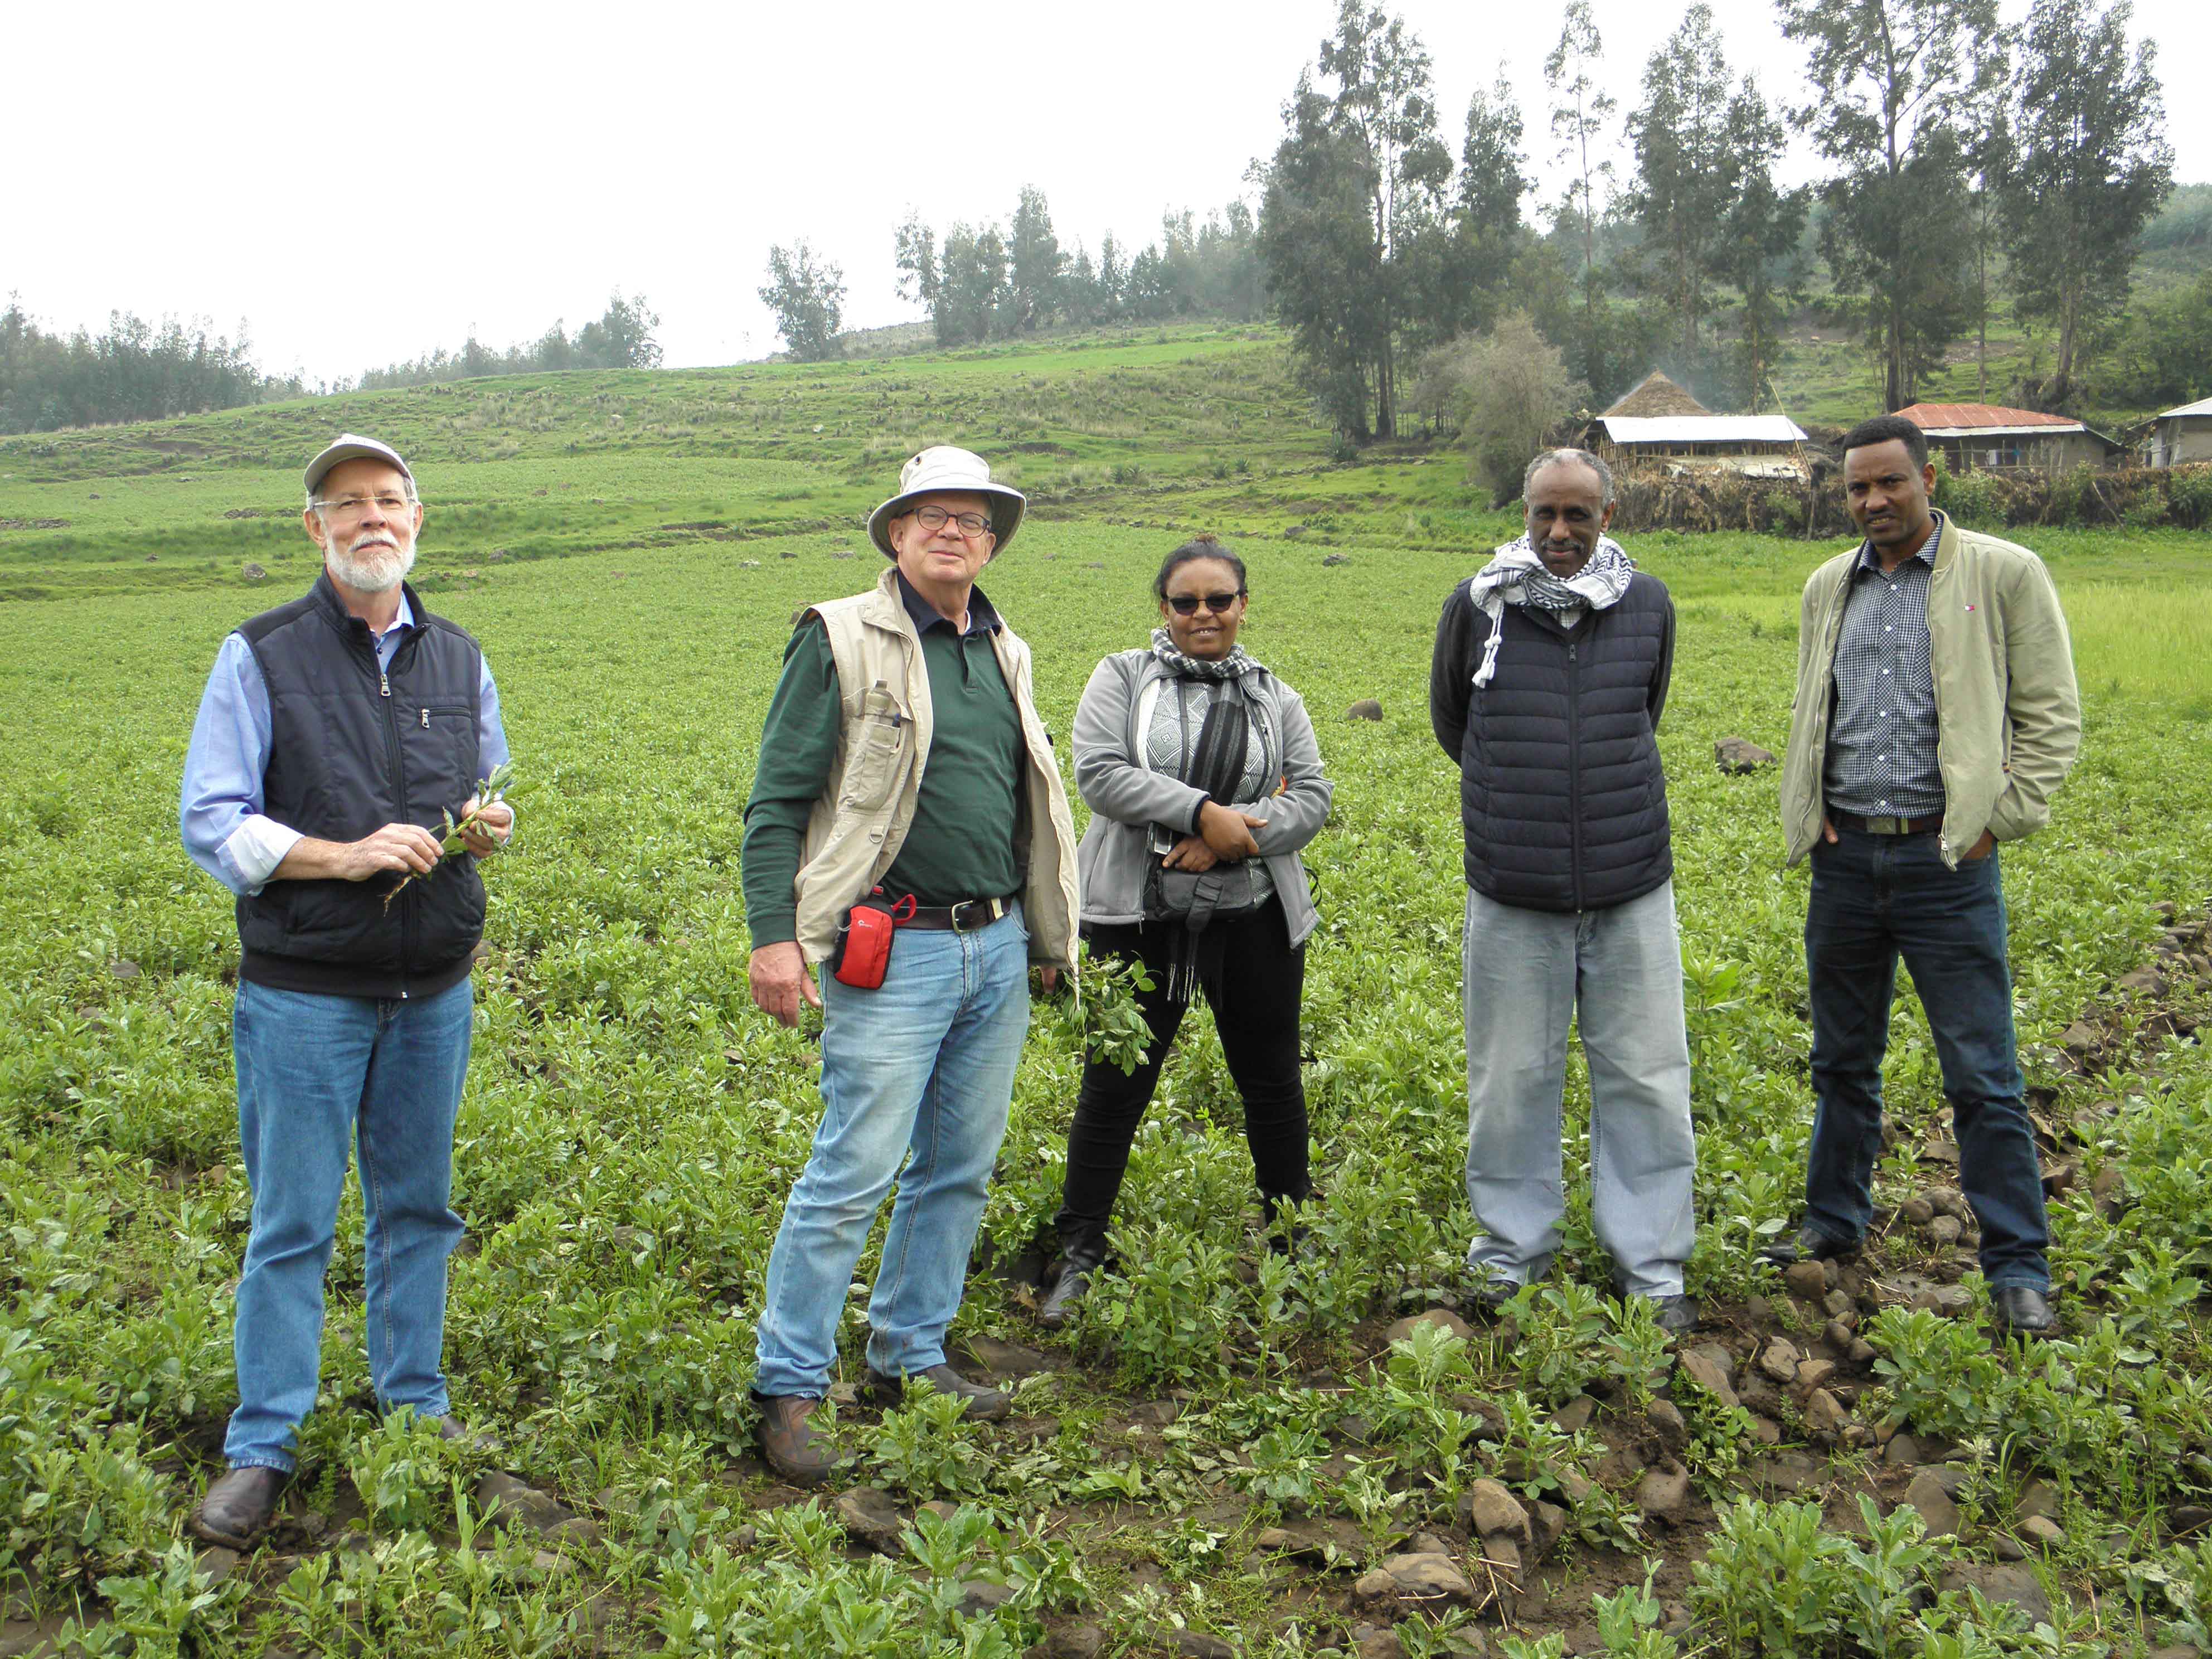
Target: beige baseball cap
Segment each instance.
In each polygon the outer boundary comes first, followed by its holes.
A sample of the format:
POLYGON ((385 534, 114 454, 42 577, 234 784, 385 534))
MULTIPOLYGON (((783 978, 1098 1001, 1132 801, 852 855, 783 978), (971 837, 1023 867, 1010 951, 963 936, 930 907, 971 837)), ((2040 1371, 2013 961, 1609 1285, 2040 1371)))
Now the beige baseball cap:
POLYGON ((411 471, 396 450, 378 441, 352 433, 343 433, 309 462, 304 474, 307 493, 312 497, 316 495, 326 473, 340 464, 356 459, 376 459, 396 467, 412 484, 415 481, 411 471))

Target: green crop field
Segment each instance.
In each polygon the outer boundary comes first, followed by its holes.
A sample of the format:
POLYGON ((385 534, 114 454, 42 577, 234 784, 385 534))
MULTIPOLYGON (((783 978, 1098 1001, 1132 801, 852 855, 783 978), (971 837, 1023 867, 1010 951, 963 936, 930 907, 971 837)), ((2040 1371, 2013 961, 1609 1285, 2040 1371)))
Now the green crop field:
MULTIPOLYGON (((0 442, 0 1575, 1 1652, 473 1655, 2123 1655, 2212 1635, 2212 1066, 2194 1034, 2212 999, 2204 910, 2212 888, 2212 538, 2170 531, 2037 535, 2071 613, 2087 709, 2084 752, 2045 835, 2005 854, 2021 1035, 2052 1188, 2063 1338, 2031 1352, 1991 1351, 1956 1227, 1956 1164, 1932 1048, 1908 990, 1892 1043, 1880 1244, 1838 1283, 1787 1287, 1753 1270, 1756 1244, 1793 1216, 1810 1114, 1801 938, 1806 873, 1781 866, 1774 772, 1722 775, 1717 738, 1782 745, 1793 681, 1799 586, 1832 545, 1659 532, 1629 545, 1677 594, 1682 636, 1665 727, 1701 1138, 1698 1366, 1678 1369, 1643 1310, 1614 1303, 1579 1198, 1559 1272, 1504 1325, 1389 1339, 1392 1322, 1449 1300, 1466 1243, 1456 781, 1425 722, 1428 651, 1443 596, 1513 524, 1483 508, 1458 457, 1414 447, 1343 465, 1298 401, 1279 337, 1248 330, 851 364, 483 381, 0 442), (775 1486, 749 1447, 752 1331, 769 1242, 817 1115, 811 1046, 750 1008, 738 855, 757 734, 794 609, 874 580, 860 521, 915 445, 977 447, 1036 494, 1036 514, 985 586, 1035 649, 1042 712, 1062 738, 1092 663, 1146 637, 1151 571, 1186 531, 1218 529, 1251 564, 1250 649, 1307 696, 1337 794, 1311 855, 1321 908, 1304 1009, 1318 1186, 1311 1264, 1262 1249, 1237 1097, 1202 1013, 1170 1057, 1117 1216, 1119 1262, 1068 1334, 1042 1333, 1016 1271, 1056 1203, 1082 1040, 1070 1002, 1040 1003, 959 1335, 1018 1402, 1001 1426, 840 1405, 859 1492, 843 1504, 775 1486), (417 586, 485 642, 528 798, 514 848, 495 862, 475 1059, 461 1118, 448 1362, 459 1410, 505 1447, 465 1450, 372 1415, 362 1346, 358 1195, 342 1217, 319 1407, 283 1522, 252 1555, 194 1554, 180 1523, 216 1463, 231 1387, 231 1291, 246 1235, 228 1039, 236 944, 229 901, 177 845, 178 779, 198 694, 223 632, 309 583, 296 466, 341 426, 388 436, 416 460, 429 507, 417 586), (1367 1574, 1421 1533, 1452 1556, 1467 1587, 1417 1608, 1367 1574)), ((1569 1085, 1569 1169, 1587 1160, 1587 1078, 1569 1085)))

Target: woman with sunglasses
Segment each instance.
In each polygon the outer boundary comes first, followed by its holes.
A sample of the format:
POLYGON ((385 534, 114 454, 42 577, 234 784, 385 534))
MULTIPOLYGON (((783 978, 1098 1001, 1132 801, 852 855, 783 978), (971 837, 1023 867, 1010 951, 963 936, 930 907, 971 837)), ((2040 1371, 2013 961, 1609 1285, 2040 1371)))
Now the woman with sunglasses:
POLYGON ((1082 929, 1094 956, 1140 960, 1154 986, 1137 999, 1152 1036, 1143 1063, 1130 1075, 1111 1064, 1087 1061, 1071 1132, 1063 1201, 1055 1220, 1062 1261, 1039 1316, 1048 1327, 1066 1323, 1106 1254, 1106 1231, 1137 1129, 1194 988, 1203 992, 1214 1013, 1228 1067, 1243 1098, 1257 1185, 1271 1228, 1280 1206, 1309 1197, 1308 1129, 1298 1036, 1305 940, 1318 921, 1298 853, 1325 823, 1332 793, 1302 699, 1237 645, 1247 608, 1246 566, 1211 536, 1200 536, 1169 553, 1153 584, 1162 621, 1147 647, 1108 656, 1091 675, 1073 726, 1076 783, 1093 814, 1078 852, 1082 929))

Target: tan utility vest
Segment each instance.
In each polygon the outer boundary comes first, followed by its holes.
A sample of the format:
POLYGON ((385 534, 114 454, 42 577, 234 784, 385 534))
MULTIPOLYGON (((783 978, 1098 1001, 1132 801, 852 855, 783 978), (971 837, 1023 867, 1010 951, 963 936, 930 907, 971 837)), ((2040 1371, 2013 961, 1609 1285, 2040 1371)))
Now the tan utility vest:
MULTIPOLYGON (((933 704, 921 644, 898 592, 896 567, 887 567, 874 591, 811 608, 824 624, 835 660, 841 703, 839 739, 823 791, 811 811, 796 886, 796 935, 809 963, 818 963, 831 955, 844 913, 878 882, 896 858, 912 823, 933 732, 933 704)), ((990 636, 1003 676, 1015 699, 1025 748, 1023 803, 1016 853, 1026 873, 1022 896, 1033 963, 1073 970, 1077 908, 1075 840, 1069 808, 1048 738, 1033 705, 1030 651, 1003 625, 990 636)))

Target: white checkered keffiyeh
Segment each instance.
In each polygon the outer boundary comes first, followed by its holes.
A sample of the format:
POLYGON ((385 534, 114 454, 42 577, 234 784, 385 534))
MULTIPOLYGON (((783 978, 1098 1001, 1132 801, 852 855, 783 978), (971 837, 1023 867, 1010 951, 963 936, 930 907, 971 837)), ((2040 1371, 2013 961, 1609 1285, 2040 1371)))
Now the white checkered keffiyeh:
POLYGON ((1571 578, 1561 579, 1552 574, 1525 536, 1497 549, 1491 562, 1471 580, 1470 599, 1491 619, 1490 633, 1471 684, 1479 688, 1487 685, 1493 675, 1503 632, 1503 611, 1507 603, 1554 611, 1587 605, 1593 610, 1608 609, 1623 596, 1636 569, 1632 560, 1613 539, 1601 536, 1585 565, 1571 578))

